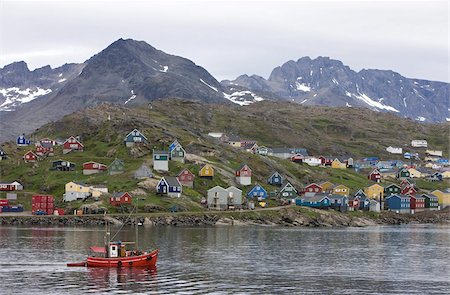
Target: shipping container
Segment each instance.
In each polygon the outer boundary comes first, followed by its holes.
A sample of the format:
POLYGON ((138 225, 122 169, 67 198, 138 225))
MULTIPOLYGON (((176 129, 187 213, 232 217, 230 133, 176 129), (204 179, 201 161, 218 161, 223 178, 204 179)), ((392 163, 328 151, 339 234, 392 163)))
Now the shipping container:
POLYGON ((50 195, 48 196, 47 197, 47 202, 54 202, 54 196, 50 195))
POLYGON ((9 204, 9 200, 5 199, 0 199, 0 206, 10 205, 9 204))

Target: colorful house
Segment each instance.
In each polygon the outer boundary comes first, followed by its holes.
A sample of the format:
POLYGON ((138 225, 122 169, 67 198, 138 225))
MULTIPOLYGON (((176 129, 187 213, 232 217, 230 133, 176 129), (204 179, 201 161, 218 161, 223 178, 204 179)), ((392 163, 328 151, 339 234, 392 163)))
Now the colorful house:
POLYGON ((256 154, 262 155, 263 156, 267 156, 269 151, 269 149, 265 146, 258 146, 258 148, 256 150, 256 154))
POLYGON ((388 210, 391 211, 398 213, 410 213, 410 209, 411 209, 410 205, 411 199, 409 196, 403 195, 399 195, 395 194, 390 196, 385 199, 385 204, 388 210))
POLYGON ((414 147, 421 147, 426 148, 428 147, 427 142, 426 140, 412 140, 411 142, 411 146, 414 147))
POLYGON ((132 196, 127 192, 114 192, 110 198, 110 204, 113 206, 118 206, 132 204, 132 196))
POLYGON ((147 164, 143 163, 134 173, 134 178, 137 179, 153 178, 153 174, 152 171, 147 164))
POLYGON ((78 139, 73 136, 70 136, 63 144, 63 154, 66 154, 73 151, 78 151, 82 152, 84 150, 84 146, 78 139))
POLYGON ((303 163, 304 157, 302 154, 296 154, 292 156, 291 156, 290 160, 295 163, 303 163))
POLYGON ((348 196, 349 196, 350 190, 347 186, 340 184, 339 185, 335 185, 332 187, 331 188, 331 193, 335 195, 348 196))
POLYGON ((23 157, 24 161, 27 163, 31 162, 35 162, 39 159, 38 155, 36 155, 33 151, 29 151, 25 153, 23 157))
POLYGON ((381 182, 382 176, 378 168, 373 169, 370 173, 369 172, 368 179, 369 179, 378 183, 381 182))
POLYGON ((103 164, 92 161, 88 161, 90 162, 83 163, 83 175, 89 175, 103 172, 107 170, 107 166, 103 164))
POLYGON ((373 199, 369 201, 369 211, 372 212, 379 212, 381 211, 381 207, 380 202, 374 199, 373 199))
POLYGON ((424 177, 424 176, 421 171, 418 170, 414 168, 410 168, 408 169, 409 175, 409 177, 412 178, 420 178, 424 177))
POLYGON ((83 183, 75 182, 67 182, 65 186, 65 192, 63 195, 63 201, 67 202, 81 199, 83 200, 92 195, 91 188, 83 183))
POLYGON ((443 176, 441 172, 435 172, 431 174, 426 177, 427 181, 434 182, 441 181, 443 180, 443 176))
POLYGON ((161 178, 156 187, 156 191, 158 194, 162 194, 166 195, 170 197, 177 197, 177 198, 181 197, 182 191, 182 186, 177 177, 167 176, 161 178))
POLYGON ((279 192, 278 195, 280 198, 287 199, 294 199, 297 195, 298 193, 294 186, 289 182, 286 182, 282 187, 279 192))
POLYGON ((236 182, 241 185, 250 185, 251 183, 252 170, 249 168, 247 164, 245 164, 241 166, 240 169, 236 170, 235 174, 236 178, 236 182))
POLYGON ((450 170, 447 170, 442 172, 442 176, 445 180, 446 179, 450 178, 450 170))
POLYGON ((169 153, 166 151, 161 151, 153 150, 153 168, 154 170, 163 171, 169 171, 169 165, 168 167, 169 157, 169 153))
POLYGON ((199 176, 203 178, 211 178, 211 180, 214 176, 214 172, 215 173, 214 169, 211 165, 207 164, 205 164, 199 171, 199 176))
POLYGON ((2 160, 6 160, 7 158, 7 153, 2 149, 4 148, 0 147, 0 161, 2 160))
POLYGON ((326 166, 331 166, 333 161, 333 159, 328 157, 320 156, 319 158, 321 162, 321 165, 326 166))
POLYGON ((232 186, 226 189, 219 186, 209 189, 207 193, 207 205, 209 209, 214 210, 219 210, 238 209, 242 208, 242 191, 236 187, 232 186))
POLYGON ((108 174, 110 175, 114 175, 123 173, 125 169, 124 165, 124 161, 116 158, 108 167, 108 174))
POLYGON ((247 193, 247 197, 250 198, 254 198, 259 200, 266 199, 267 199, 268 195, 267 191, 261 186, 262 185, 257 184, 247 193))
POLYGON ((147 139, 139 130, 135 129, 126 135, 124 142, 127 147, 131 147, 137 144, 144 144, 148 143, 148 140, 147 139))
POLYGON ((74 171, 76 164, 65 160, 60 160, 62 159, 54 161, 53 160, 51 170, 60 171, 74 171))
POLYGON ((348 198, 347 196, 331 194, 329 195, 330 203, 330 207, 334 209, 337 209, 341 211, 347 211, 348 207, 348 198))
POLYGON ((323 191, 322 187, 319 185, 315 183, 312 183, 304 187, 303 192, 304 193, 322 193, 323 191))
POLYGON ((281 186, 283 183, 284 181, 284 177, 278 172, 276 171, 271 174, 271 176, 267 179, 268 184, 276 186, 281 186))
POLYGON ((432 211, 433 210, 439 210, 439 202, 438 197, 432 194, 424 194, 420 195, 425 199, 425 209, 428 210, 432 211))
POLYGON ((365 193, 362 189, 360 189, 353 195, 356 197, 362 197, 366 198, 367 197, 365 193))
POLYGON ((22 184, 16 181, 15 181, 11 183, 0 183, 0 191, 10 191, 23 190, 23 188, 24 188, 22 184))
POLYGON ((52 142, 46 141, 40 141, 36 143, 36 154, 41 157, 52 156, 54 156, 54 146, 52 142))
POLYGON ((331 166, 331 168, 336 169, 345 169, 347 168, 347 164, 345 162, 341 162, 338 158, 336 158, 332 161, 331 166))
POLYGON ((186 153, 184 149, 181 145, 176 139, 169 147, 169 151, 170 159, 171 160, 177 161, 183 163, 185 162, 185 159, 186 153))
POLYGON ((322 164, 320 163, 322 163, 320 159, 315 157, 310 156, 306 156, 303 160, 304 163, 310 166, 318 166, 322 164))
POLYGON ((184 186, 188 187, 193 188, 194 184, 195 175, 190 171, 186 168, 185 167, 177 176, 177 177, 180 183, 184 186))
POLYGON ((409 184, 411 185, 405 185, 401 187, 401 189, 400 194, 407 195, 415 195, 417 193, 417 189, 413 186, 415 185, 409 184))
POLYGON ((29 146, 31 143, 31 141, 27 139, 26 138, 24 134, 23 134, 19 136, 18 137, 16 141, 17 146, 29 146))
POLYGON ((425 210, 425 198, 421 196, 418 196, 410 195, 410 203, 411 213, 420 212, 425 210))
POLYGON ((328 181, 324 181, 326 182, 322 182, 319 184, 322 189, 323 192, 330 192, 332 191, 332 187, 335 186, 332 182, 328 181))
POLYGON ((397 171, 396 178, 400 179, 407 178, 411 177, 410 176, 410 174, 408 170, 406 169, 408 168, 401 168, 397 171))
POLYGON ((386 186, 384 190, 384 194, 385 196, 389 196, 393 194, 401 194, 401 190, 400 186, 391 183, 387 186, 386 186))
POLYGON ((450 206, 450 192, 447 191, 435 190, 431 192, 431 194, 436 196, 438 199, 439 204, 441 209, 450 206))
POLYGON ((360 206, 360 198, 355 196, 353 196, 348 198, 348 203, 349 211, 359 210, 360 206))
POLYGON ((384 189, 381 185, 377 184, 374 184, 370 186, 365 188, 364 192, 367 197, 371 199, 383 199, 384 195, 384 189))
POLYGON ((331 204, 328 194, 320 193, 318 193, 313 196, 298 198, 296 198, 296 202, 295 200, 296 205, 315 208, 329 208, 331 204))

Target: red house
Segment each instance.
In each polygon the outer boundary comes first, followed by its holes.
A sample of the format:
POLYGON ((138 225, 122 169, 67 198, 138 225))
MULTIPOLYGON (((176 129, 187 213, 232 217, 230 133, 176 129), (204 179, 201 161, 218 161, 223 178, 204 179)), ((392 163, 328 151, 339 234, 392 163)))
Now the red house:
POLYGON ((291 161, 297 163, 302 163, 304 159, 304 156, 301 154, 298 153, 296 154, 291 157, 291 161))
POLYGON ((417 212, 426 210, 425 209, 425 198, 421 196, 417 196, 411 195, 410 198, 410 208, 415 210, 417 212))
POLYGON ((42 157, 45 156, 53 156, 54 154, 54 150, 53 145, 43 144, 37 144, 36 147, 36 153, 37 155, 42 157))
POLYGON ((412 185, 404 185, 406 186, 402 186, 401 190, 401 194, 406 195, 415 195, 417 192, 416 188, 412 185))
POLYGON ((382 176, 380 172, 376 167, 375 169, 374 169, 369 173, 368 178, 369 179, 371 180, 379 183, 381 180, 382 176))
POLYGON ((10 183, 0 183, 0 191, 14 191, 15 189, 15 185, 14 185, 10 183))
POLYGON ((187 169, 183 169, 177 176, 178 179, 180 183, 184 186, 192 188, 194 185, 194 181, 195 175, 187 169))
POLYGON ((235 173, 237 183, 241 184, 242 185, 250 185, 251 183, 252 170, 251 170, 247 164, 245 164, 241 166, 240 169, 236 170, 235 173))
POLYGON ((320 156, 319 158, 321 161, 321 165, 327 166, 331 166, 333 161, 333 158, 327 158, 323 156, 320 156))
POLYGON ((118 206, 132 203, 132 196, 127 192, 114 192, 110 198, 110 204, 114 206, 118 206))
POLYGON ((72 151, 83 151, 84 149, 84 145, 77 139, 74 136, 70 136, 63 144, 63 154, 66 154, 72 151))
POLYGON ((323 192, 323 190, 321 186, 315 183, 313 183, 308 185, 303 188, 303 193, 319 193, 323 192))
POLYGON ((354 210, 359 209, 360 203, 360 198, 354 197, 350 198, 349 198, 348 202, 348 206, 354 210))
POLYGON ((83 164, 83 173, 84 175, 88 175, 98 173, 100 173, 107 170, 107 165, 102 164, 95 162, 91 161, 83 164))
POLYGON ((36 162, 38 159, 38 155, 32 151, 28 151, 23 157, 24 161, 27 162, 36 162))

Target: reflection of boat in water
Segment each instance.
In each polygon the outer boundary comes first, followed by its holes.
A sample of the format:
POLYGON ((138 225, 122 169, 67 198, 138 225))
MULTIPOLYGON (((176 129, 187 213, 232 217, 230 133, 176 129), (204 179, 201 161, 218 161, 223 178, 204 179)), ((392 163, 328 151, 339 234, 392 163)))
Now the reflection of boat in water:
POLYGON ((124 288, 120 286, 128 286, 127 289, 133 284, 136 283, 142 284, 146 286, 150 289, 157 286, 157 272, 156 267, 152 268, 142 268, 144 267, 134 268, 125 267, 117 268, 101 268, 95 267, 93 268, 88 268, 87 273, 88 285, 94 286, 95 290, 98 290, 98 288, 124 288))
POLYGON ((138 249, 137 239, 138 233, 136 221, 136 241, 132 242, 122 242, 120 241, 112 242, 110 236, 108 225, 106 225, 105 244, 103 247, 97 246, 90 247, 94 254, 86 258, 86 261, 75 263, 68 263, 67 266, 72 267, 84 267, 82 266, 91 267, 141 267, 152 268, 156 267, 158 252, 159 254, 159 249, 155 249, 150 251, 142 251, 138 249), (133 250, 127 249, 127 245, 134 244, 136 248, 133 250))

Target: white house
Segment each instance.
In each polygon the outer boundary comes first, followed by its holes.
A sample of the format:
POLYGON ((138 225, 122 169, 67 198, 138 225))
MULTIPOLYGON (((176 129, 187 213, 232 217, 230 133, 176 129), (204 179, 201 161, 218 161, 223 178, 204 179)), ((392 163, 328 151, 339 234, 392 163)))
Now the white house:
POLYGON ((425 140, 412 140, 411 142, 411 146, 414 147, 423 147, 427 148, 427 141, 425 140))
POLYGON ((302 161, 310 166, 317 166, 321 165, 321 160, 319 158, 307 156, 303 159, 304 160, 302 161))
POLYGON ((165 151, 155 151, 154 149, 153 154, 153 168, 154 170, 165 171, 169 171, 168 163, 169 161, 169 152, 165 151))
POLYGON ((392 154, 402 154, 403 152, 401 147, 394 147, 390 146, 386 148, 386 151, 392 154))
POLYGON ((438 150, 428 150, 428 148, 425 152, 426 155, 432 156, 441 157, 443 156, 443 152, 438 150))

